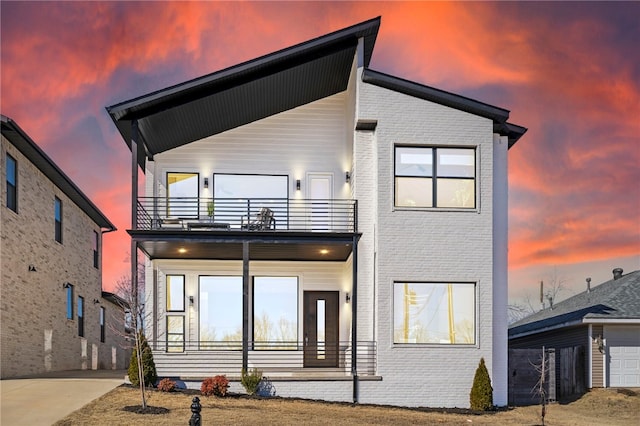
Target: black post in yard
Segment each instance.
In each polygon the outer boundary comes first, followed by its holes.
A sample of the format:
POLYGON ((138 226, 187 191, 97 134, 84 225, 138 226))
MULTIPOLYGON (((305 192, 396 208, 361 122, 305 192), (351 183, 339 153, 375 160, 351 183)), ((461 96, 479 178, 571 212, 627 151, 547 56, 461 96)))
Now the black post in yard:
POLYGON ((189 421, 189 426, 200 426, 201 424, 201 417, 200 413, 202 408, 198 397, 194 397, 190 408, 192 413, 191 417, 189 421))

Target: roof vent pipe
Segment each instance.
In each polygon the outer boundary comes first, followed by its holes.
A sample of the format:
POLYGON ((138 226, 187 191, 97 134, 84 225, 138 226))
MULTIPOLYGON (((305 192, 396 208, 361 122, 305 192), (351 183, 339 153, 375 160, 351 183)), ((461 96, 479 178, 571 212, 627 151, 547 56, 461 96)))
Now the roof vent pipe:
POLYGON ((622 277, 623 271, 623 269, 621 268, 616 268, 612 270, 614 279, 615 280, 616 280, 622 277))
POLYGON ((587 293, 590 293, 591 291, 590 285, 591 281, 591 279, 589 276, 587 279, 586 277, 587 289, 587 293))

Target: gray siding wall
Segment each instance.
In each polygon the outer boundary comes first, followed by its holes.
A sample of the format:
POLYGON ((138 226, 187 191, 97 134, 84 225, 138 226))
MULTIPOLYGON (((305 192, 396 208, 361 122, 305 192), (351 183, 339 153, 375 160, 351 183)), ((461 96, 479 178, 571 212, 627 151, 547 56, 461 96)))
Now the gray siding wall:
POLYGON ((604 337, 603 325, 593 325, 590 338, 592 359, 591 366, 591 387, 604 387, 604 359, 605 355, 600 352, 596 340, 598 336, 604 337))
POLYGON ((0 207, 1 223, 1 324, 0 329, 2 378, 34 374, 50 371, 90 368, 94 366, 112 368, 112 348, 116 349, 117 368, 124 368, 128 360, 117 343, 119 339, 108 330, 106 343, 100 343, 99 306, 107 306, 107 321, 114 310, 110 306, 92 303, 94 299, 101 300, 101 270, 93 267, 93 230, 101 235, 99 227, 37 168, 2 136, 2 203, 0 207), (5 155, 6 151, 18 162, 18 214, 6 208, 6 194, 5 155), (63 202, 63 244, 54 241, 54 200, 56 196, 63 202), (68 282, 74 285, 74 319, 66 320, 66 292, 62 285, 68 282), (78 295, 85 299, 84 320, 85 338, 78 337, 77 304, 78 295), (29 265, 35 266, 36 272, 29 271, 29 265))

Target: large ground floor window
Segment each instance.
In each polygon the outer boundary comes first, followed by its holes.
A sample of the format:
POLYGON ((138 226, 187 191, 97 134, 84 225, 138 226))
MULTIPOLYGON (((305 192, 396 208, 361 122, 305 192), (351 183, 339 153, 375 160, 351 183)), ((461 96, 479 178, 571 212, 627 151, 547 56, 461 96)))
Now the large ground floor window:
POLYGON ((241 348, 242 336, 243 304, 242 276, 199 276, 199 337, 201 349, 214 349, 220 347, 231 347, 241 348))
POLYGON ((256 349, 277 349, 281 350, 292 349, 297 349, 298 333, 298 277, 254 277, 253 288, 253 338, 256 349))
POLYGON ((475 344, 475 320, 476 292, 474 283, 459 283, 397 282, 393 284, 394 304, 394 343, 401 344, 475 344))

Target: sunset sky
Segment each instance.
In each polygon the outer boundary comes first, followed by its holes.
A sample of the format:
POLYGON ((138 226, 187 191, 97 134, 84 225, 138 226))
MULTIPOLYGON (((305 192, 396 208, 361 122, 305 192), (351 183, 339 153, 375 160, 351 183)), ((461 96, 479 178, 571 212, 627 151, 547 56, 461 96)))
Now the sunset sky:
POLYGON ((128 270, 130 214, 130 153, 104 107, 173 85, 381 15, 382 20, 370 68, 511 110, 510 121, 530 129, 509 153, 509 288, 512 302, 537 293, 539 282, 556 276, 565 282, 562 298, 584 289, 586 276, 596 285, 612 277, 611 270, 621 266, 627 273, 640 268, 640 2, 601 3, 439 2, 321 2, 4 2, 0 3, 1 23, 1 113, 15 120, 106 214, 119 230, 104 236, 103 287, 109 291, 128 270))

